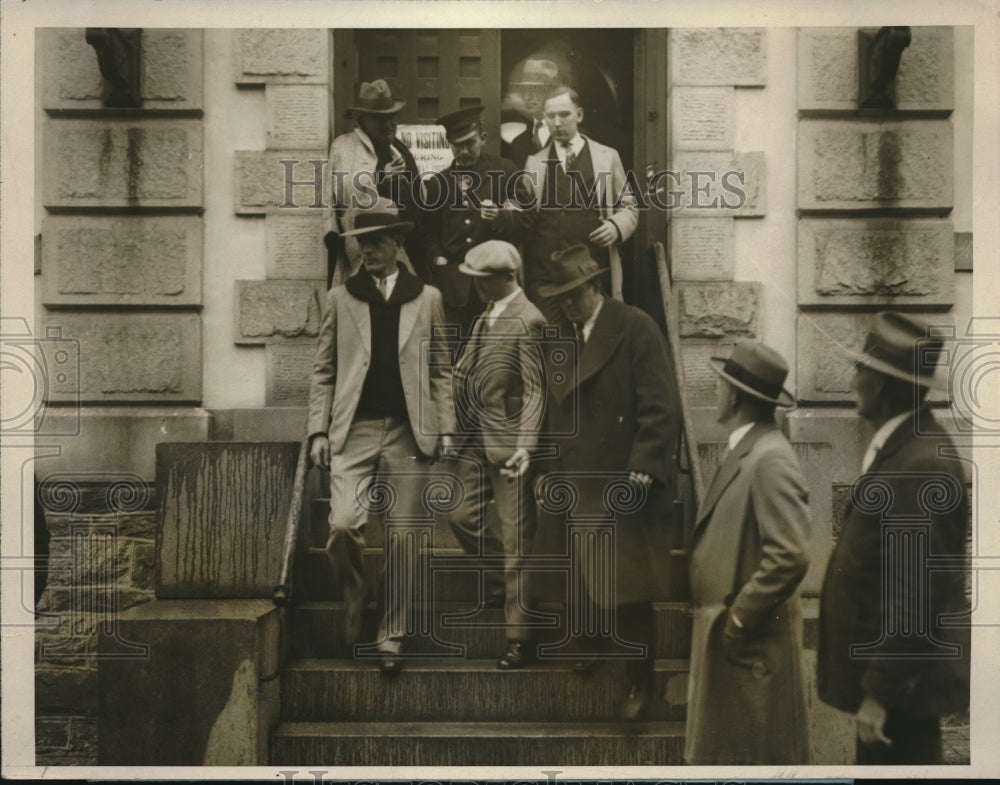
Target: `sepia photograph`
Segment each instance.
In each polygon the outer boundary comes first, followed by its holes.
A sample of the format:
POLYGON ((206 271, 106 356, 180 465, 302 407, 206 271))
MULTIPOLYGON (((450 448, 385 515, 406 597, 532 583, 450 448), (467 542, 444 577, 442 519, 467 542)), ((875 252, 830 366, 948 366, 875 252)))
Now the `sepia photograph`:
POLYGON ((1000 472, 997 3, 963 0, 952 7, 836 2, 812 11, 784 3, 494 2, 206 3, 193 0, 3 3, 0 78, 2 617, 2 720, 5 778, 256 778, 282 782, 617 779, 941 776, 958 779, 996 775, 999 532, 994 477, 1000 472))

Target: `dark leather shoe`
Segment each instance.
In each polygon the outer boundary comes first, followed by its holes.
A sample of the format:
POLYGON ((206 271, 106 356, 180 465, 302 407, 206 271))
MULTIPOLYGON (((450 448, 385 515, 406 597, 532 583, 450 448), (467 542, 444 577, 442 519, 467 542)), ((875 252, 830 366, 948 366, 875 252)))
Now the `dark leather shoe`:
POLYGON ((379 668, 383 674, 391 674, 399 672, 403 666, 403 660, 397 653, 386 651, 381 653, 379 661, 379 668))
POLYGON ((572 667, 573 671, 579 673, 588 673, 596 670, 604 664, 604 660, 594 658, 596 659, 581 659, 573 662, 572 667))
POLYGON ((508 646, 507 651, 497 663, 497 669, 504 670, 510 670, 517 669, 529 664, 534 661, 534 654, 528 643, 523 641, 511 641, 508 646))
POLYGON ((619 718, 626 723, 642 720, 648 710, 652 695, 652 687, 647 683, 633 683, 627 696, 620 707, 619 718))

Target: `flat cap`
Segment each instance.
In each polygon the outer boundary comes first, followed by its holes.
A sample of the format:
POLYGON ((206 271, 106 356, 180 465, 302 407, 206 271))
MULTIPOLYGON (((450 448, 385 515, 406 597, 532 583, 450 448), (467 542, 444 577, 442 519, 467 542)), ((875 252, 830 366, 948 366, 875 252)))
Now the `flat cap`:
POLYGON ((521 258, 516 248, 508 242, 497 240, 488 240, 470 249, 466 254, 465 259, 459 266, 460 271, 469 275, 481 277, 514 272, 521 268, 521 258))
POLYGON ((448 142, 460 142, 468 138, 472 133, 477 132, 481 129, 480 115, 486 109, 482 104, 477 106, 469 107, 444 115, 437 120, 437 124, 445 126, 448 142))

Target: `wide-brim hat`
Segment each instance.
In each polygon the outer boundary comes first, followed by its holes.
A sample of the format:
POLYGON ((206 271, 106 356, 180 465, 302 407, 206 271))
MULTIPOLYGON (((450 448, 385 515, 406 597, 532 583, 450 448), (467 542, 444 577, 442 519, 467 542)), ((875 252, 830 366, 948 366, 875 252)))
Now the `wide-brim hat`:
POLYGON ((548 86, 555 87, 559 81, 559 69, 556 63, 551 60, 538 58, 529 58, 525 62, 517 79, 512 79, 509 85, 521 87, 544 87, 548 86))
POLYGON ((461 272, 468 275, 478 277, 484 277, 507 274, 519 270, 521 266, 521 258, 516 248, 508 242, 499 240, 488 240, 472 248, 466 253, 465 258, 458 266, 461 272))
POLYGON ((545 297, 553 297, 574 289, 601 274, 607 272, 609 268, 603 268, 591 257, 588 248, 585 244, 576 244, 552 254, 550 266, 551 282, 540 285, 538 289, 540 294, 545 297))
POLYGON ((733 386, 763 401, 783 407, 795 406, 794 398, 783 386, 788 374, 788 365, 782 356, 774 349, 758 342, 746 340, 737 341, 728 359, 714 356, 710 358, 710 365, 717 374, 733 386))
POLYGON ((340 233, 345 237, 356 236, 381 232, 391 232, 401 234, 405 234, 413 228, 413 222, 401 220, 398 207, 390 200, 381 196, 370 208, 359 208, 353 211, 353 229, 340 233))
POLYGON ((921 386, 941 390, 947 389, 949 383, 938 372, 938 364, 942 354, 942 340, 931 335, 929 321, 916 315, 896 312, 879 312, 875 316, 861 352, 845 350, 856 362, 883 374, 921 386))
POLYGON ((377 79, 370 83, 366 82, 362 83, 359 92, 358 104, 348 107, 354 111, 359 113, 382 114, 395 114, 405 106, 405 101, 394 101, 389 86, 385 80, 377 79))
POLYGON ((451 143, 457 143, 462 142, 481 131, 482 127, 480 117, 486 106, 482 105, 472 106, 445 115, 437 119, 436 124, 444 126, 447 140, 451 143))

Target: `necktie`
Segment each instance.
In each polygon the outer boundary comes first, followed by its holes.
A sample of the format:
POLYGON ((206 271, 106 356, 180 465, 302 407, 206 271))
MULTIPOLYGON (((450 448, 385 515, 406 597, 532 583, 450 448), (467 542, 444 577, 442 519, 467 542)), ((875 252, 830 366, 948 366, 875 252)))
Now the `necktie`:
POLYGON ((486 306, 483 316, 485 322, 485 326, 492 327, 493 322, 495 321, 495 317, 492 312, 493 312, 494 305, 493 301, 489 301, 486 306))
POLYGON ((387 278, 379 278, 377 283, 377 287, 384 301, 388 301, 387 284, 387 278))
POLYGON ((543 144, 540 133, 541 121, 535 119, 534 123, 532 137, 532 142, 534 150, 540 150, 543 144))
POLYGON ((576 156, 568 142, 564 145, 565 155, 564 167, 567 171, 572 168, 575 162, 576 156))

